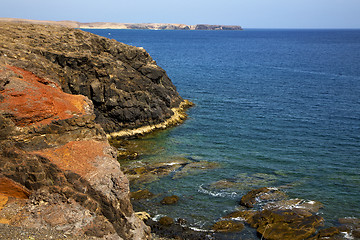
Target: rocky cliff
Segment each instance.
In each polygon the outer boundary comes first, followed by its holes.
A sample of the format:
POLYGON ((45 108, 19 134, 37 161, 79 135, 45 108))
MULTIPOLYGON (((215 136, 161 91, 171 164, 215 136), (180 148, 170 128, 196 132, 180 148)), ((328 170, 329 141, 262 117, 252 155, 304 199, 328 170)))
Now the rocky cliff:
POLYGON ((7 64, 25 69, 48 81, 58 84, 64 92, 74 94, 81 94, 92 100, 95 108, 96 122, 101 124, 104 130, 108 133, 162 123, 167 119, 170 119, 183 100, 177 92, 175 87, 163 69, 158 66, 148 53, 144 49, 130 46, 112 40, 79 30, 55 26, 19 24, 4 24, 0 24, 0 55, 7 64))
POLYGON ((76 239, 86 239, 90 237, 109 239, 149 239, 150 230, 134 213, 129 198, 129 186, 128 181, 120 169, 116 150, 109 145, 106 133, 117 132, 133 130, 144 128, 148 131, 152 126, 163 127, 167 124, 174 124, 185 117, 179 109, 186 105, 165 73, 143 49, 134 47, 78 30, 55 26, 0 23, 0 224, 37 229, 50 229, 60 232, 76 239))
POLYGON ((121 23, 105 22, 101 22, 83 23, 75 21, 52 21, 30 20, 26 19, 6 18, 0 18, 0 21, 6 22, 29 23, 40 24, 57 25, 69 27, 73 28, 96 29, 138 29, 161 30, 242 30, 242 27, 237 25, 216 25, 202 24, 190 25, 182 24, 160 23, 121 23))

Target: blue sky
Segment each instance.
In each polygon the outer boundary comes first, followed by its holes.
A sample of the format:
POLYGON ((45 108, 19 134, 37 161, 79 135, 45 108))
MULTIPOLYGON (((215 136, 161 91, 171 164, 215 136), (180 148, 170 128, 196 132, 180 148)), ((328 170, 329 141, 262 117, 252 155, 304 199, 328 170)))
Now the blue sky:
POLYGON ((360 0, 220 0, 142 0, 104 0, 100 1, 90 0, 19 0, 1 0, 0 17, 7 17, 43 20, 71 20, 83 22, 93 22, 100 21, 105 22, 152 23, 173 23, 196 24, 203 23, 216 24, 240 25, 246 28, 360 28, 360 0))

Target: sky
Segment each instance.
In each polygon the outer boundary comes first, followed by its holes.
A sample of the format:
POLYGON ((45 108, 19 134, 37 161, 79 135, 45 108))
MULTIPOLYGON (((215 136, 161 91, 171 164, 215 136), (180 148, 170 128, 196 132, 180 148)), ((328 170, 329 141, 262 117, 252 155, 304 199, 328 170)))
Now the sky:
POLYGON ((360 28, 360 0, 206 0, 113 0, 104 0, 100 1, 90 0, 1 0, 0 17, 21 18, 39 20, 72 20, 82 22, 109 22, 132 23, 164 23, 205 24, 239 25, 245 28, 360 28))

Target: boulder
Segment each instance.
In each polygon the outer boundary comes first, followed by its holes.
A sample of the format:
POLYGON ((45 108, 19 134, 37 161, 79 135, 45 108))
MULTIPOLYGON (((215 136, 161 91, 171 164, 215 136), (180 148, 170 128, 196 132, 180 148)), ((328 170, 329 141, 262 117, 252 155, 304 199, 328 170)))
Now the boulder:
POLYGON ((276 188, 272 188, 262 187, 264 188, 255 189, 250 191, 240 199, 240 205, 250 208, 254 207, 254 204, 258 203, 262 201, 271 201, 283 199, 286 197, 286 194, 280 191, 276 188))
POLYGON ((218 232, 238 232, 243 230, 244 229, 244 225, 243 223, 229 220, 222 220, 218 222, 217 222, 212 226, 212 230, 218 232))
POLYGON ((305 239, 309 237, 315 233, 317 228, 323 224, 323 218, 317 215, 305 213, 301 211, 287 210, 263 210, 254 215, 248 222, 251 226, 257 229, 257 231, 263 238, 271 240, 280 239, 289 239, 298 240, 305 239))
POLYGON ((169 226, 173 224, 174 224, 174 220, 170 217, 166 216, 162 217, 159 219, 159 224, 163 225, 164 226, 169 226))
POLYGON ((155 195, 147 189, 141 189, 143 190, 139 190, 135 192, 131 192, 130 194, 130 198, 133 200, 148 199, 153 197, 155 195))

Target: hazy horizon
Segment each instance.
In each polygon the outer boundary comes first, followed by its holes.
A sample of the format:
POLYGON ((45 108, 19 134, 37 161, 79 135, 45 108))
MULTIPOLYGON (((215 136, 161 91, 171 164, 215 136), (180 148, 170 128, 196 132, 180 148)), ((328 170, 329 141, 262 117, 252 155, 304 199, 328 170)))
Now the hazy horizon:
POLYGON ((360 28, 360 15, 358 11, 360 7, 360 0, 332 0, 328 1, 322 0, 313 1, 307 0, 295 0, 291 1, 279 0, 268 1, 262 0, 229 0, 225 3, 217 0, 210 1, 198 0, 188 0, 168 2, 164 0, 144 1, 146 0, 124 1, 106 0, 102 1, 88 0, 89 1, 79 0, 75 2, 70 0, 56 1, 48 1, 40 0, 35 1, 15 0, 3 2, 0 12, 0 17, 55 21, 65 20, 83 22, 107 22, 130 23, 178 23, 191 25, 202 24, 239 25, 246 29, 257 28, 309 28, 313 29, 334 28, 360 28))

